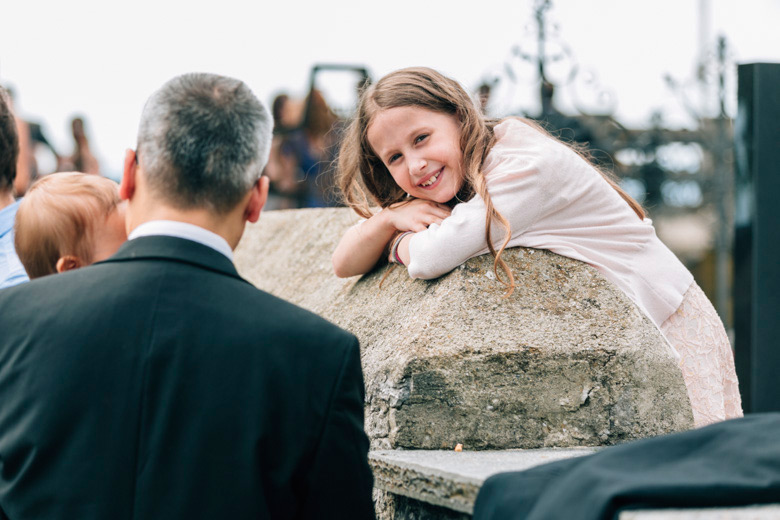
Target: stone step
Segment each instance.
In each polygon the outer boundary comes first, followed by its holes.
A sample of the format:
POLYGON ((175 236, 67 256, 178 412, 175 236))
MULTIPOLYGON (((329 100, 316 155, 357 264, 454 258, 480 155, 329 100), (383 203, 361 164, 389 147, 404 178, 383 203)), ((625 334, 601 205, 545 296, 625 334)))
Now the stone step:
POLYGON ((780 505, 776 504, 762 505, 740 507, 695 509, 675 509, 661 510, 627 511, 620 514, 619 520, 776 520, 780 519, 780 505))
POLYGON ((490 476, 497 473, 523 470, 545 463, 594 453, 599 448, 548 448, 544 449, 484 451, 420 450, 379 450, 370 452, 369 459, 375 478, 375 487, 385 491, 471 515, 478 491, 484 481, 490 476))
MULTIPOLYGON (((437 519, 445 520, 469 518, 473 511, 473 506, 482 483, 490 476, 498 473, 525 470, 535 466, 568 458, 588 455, 604 448, 546 448, 546 449, 479 451, 427 450, 377 450, 369 453, 369 461, 374 474, 375 488, 406 499, 393 501, 393 512, 379 511, 379 518, 400 518, 437 519)), ((620 520, 780 520, 780 504, 737 507, 627 511, 619 513, 620 520)))

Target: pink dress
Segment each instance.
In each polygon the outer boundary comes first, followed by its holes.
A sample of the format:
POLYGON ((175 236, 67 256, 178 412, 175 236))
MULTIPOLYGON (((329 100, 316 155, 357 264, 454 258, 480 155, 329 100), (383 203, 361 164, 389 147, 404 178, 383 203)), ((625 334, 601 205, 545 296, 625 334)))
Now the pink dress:
MULTIPOLYGON (((657 237, 650 219, 641 220, 598 171, 567 146, 516 119, 507 119, 495 127, 497 140, 483 164, 487 188, 496 209, 510 221, 512 234, 508 247, 521 246, 547 250, 588 263, 619 287, 659 328, 678 355, 691 402, 696 426, 743 415, 731 349, 720 319, 683 264, 657 237)), ((484 235, 485 205, 481 197, 476 196, 467 202, 457 204, 448 218, 411 237, 408 271, 413 278, 429 279, 443 275, 473 257, 488 253, 484 235)), ((503 238, 503 230, 496 230, 495 236, 503 238)))
POLYGON ((679 364, 685 381, 694 414, 694 422, 697 427, 728 419, 742 416, 741 402, 731 346, 721 321, 711 303, 694 281, 685 294, 681 306, 660 327, 661 331, 680 356, 679 364))

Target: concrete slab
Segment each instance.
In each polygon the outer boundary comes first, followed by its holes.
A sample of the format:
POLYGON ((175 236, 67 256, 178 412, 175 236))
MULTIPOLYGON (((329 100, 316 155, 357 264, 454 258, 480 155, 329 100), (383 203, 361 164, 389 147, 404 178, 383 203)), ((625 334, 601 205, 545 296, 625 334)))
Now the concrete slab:
POLYGON ((762 505, 754 506, 727 508, 690 509, 632 511, 622 512, 619 516, 619 520, 776 520, 780 519, 780 505, 762 505))
MULTIPOLYGON (((555 448, 523 450, 471 451, 456 452, 451 450, 379 450, 370 452, 369 459, 375 478, 375 487, 386 492, 470 515, 479 490, 483 482, 492 475, 503 472, 520 471, 542 464, 564 459, 592 454, 601 449, 595 448, 555 448)), ((780 504, 738 507, 625 511, 619 514, 619 520, 780 520, 780 504)))
POLYGON ((483 451, 421 450, 380 450, 371 452, 368 457, 374 473, 376 487, 388 492, 408 497, 471 515, 478 491, 485 479, 496 473, 522 470, 553 461, 595 453, 599 448, 550 448, 548 449, 483 451))

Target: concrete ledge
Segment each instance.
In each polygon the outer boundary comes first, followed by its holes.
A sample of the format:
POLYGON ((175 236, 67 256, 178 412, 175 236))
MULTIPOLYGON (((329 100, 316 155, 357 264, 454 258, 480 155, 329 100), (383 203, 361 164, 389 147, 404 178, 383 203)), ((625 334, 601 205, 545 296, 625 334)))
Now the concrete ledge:
POLYGON ((624 511, 619 516, 619 520, 776 520, 780 519, 780 505, 774 504, 770 505, 763 505, 727 508, 685 509, 652 510, 638 511, 624 511))
MULTIPOLYGON (((408 498, 412 501, 404 504, 404 510, 414 512, 415 517, 444 519, 464 517, 447 511, 471 515, 476 497, 483 482, 492 475, 503 472, 520 471, 539 465, 559 460, 592 454, 603 448, 550 448, 526 450, 472 451, 457 452, 450 450, 386 450, 372 451, 368 456, 374 475, 376 488, 388 493, 408 498), (427 510, 428 503, 445 509, 426 515, 419 515, 427 510)), ((780 504, 736 507, 675 509, 623 511, 618 515, 620 520, 780 520, 780 504)), ((398 518, 398 505, 396 511, 390 518, 398 518)))
POLYGON ((388 450, 372 451, 368 456, 374 475, 376 487, 385 491, 471 515, 478 491, 484 481, 493 474, 510 471, 519 471, 553 461, 594 453, 598 448, 549 448, 547 449, 487 451, 475 452, 466 451, 461 452, 438 450, 388 450))

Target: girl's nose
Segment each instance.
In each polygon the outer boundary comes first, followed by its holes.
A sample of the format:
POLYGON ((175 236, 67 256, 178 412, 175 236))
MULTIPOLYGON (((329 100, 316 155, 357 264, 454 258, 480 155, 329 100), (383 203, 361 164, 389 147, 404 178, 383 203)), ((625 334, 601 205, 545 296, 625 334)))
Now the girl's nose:
POLYGON ((418 174, 424 171, 427 166, 427 162, 424 158, 420 157, 412 157, 409 162, 410 162, 410 172, 414 175, 418 174))

